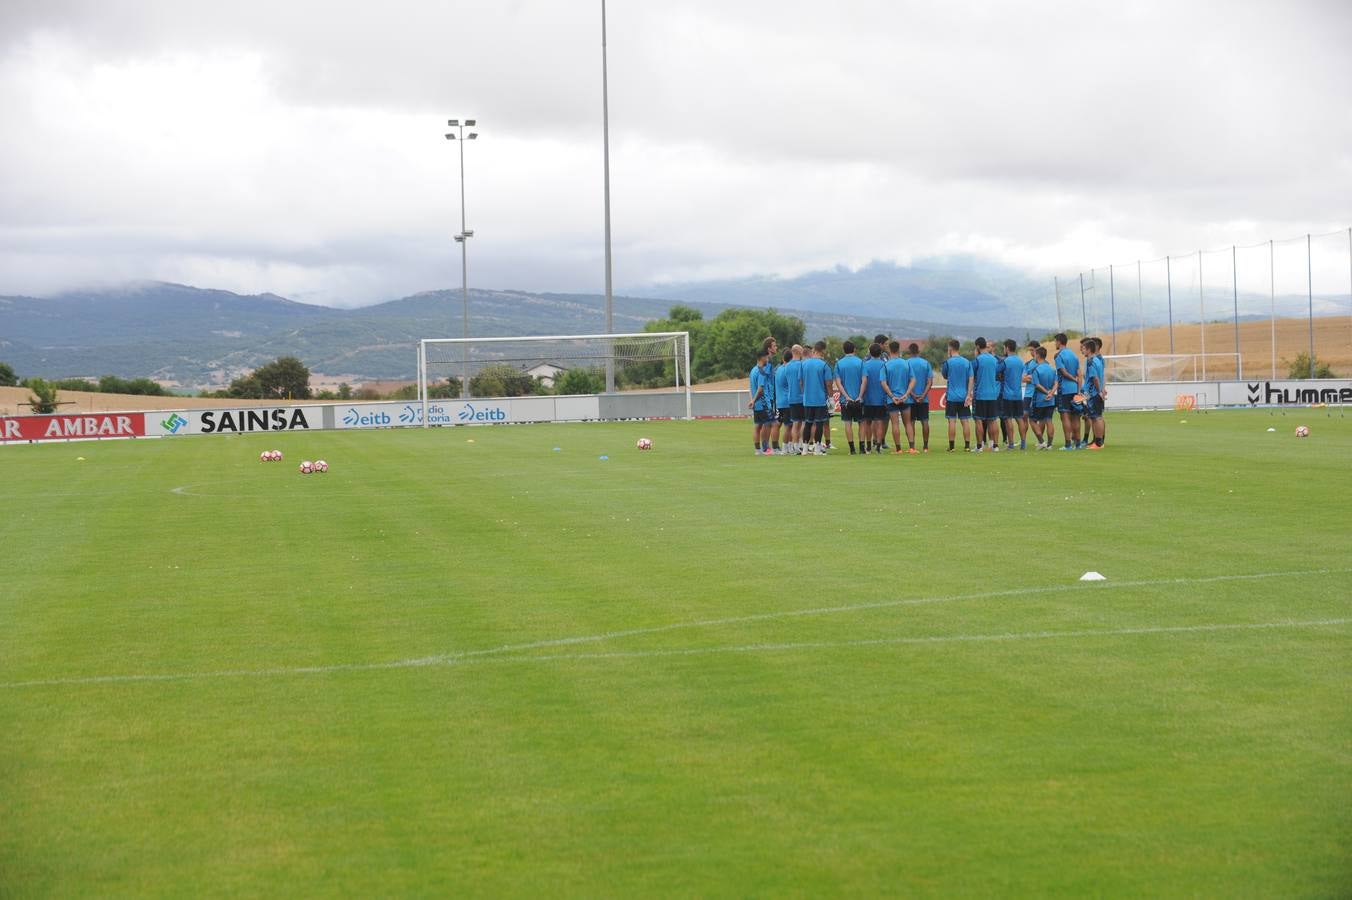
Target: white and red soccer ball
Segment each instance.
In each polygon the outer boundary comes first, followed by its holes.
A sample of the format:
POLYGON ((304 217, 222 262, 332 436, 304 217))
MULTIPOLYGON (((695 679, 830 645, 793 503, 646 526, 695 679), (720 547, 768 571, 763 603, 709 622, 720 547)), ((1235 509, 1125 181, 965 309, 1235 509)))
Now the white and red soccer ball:
POLYGON ((267 450, 260 453, 260 461, 281 461, 283 457, 281 450, 267 450))
POLYGON ((305 460, 300 463, 299 470, 301 474, 311 474, 314 470, 314 465, 312 461, 308 460, 305 460))
POLYGON ((636 442, 637 449, 645 451, 652 449, 652 442, 649 438, 641 437, 636 442))
POLYGON ((326 473, 329 467, 327 461, 320 459, 313 462, 313 470, 317 473, 326 473))
POLYGON ((1310 429, 1304 425, 1299 425, 1295 430, 1295 436, 1299 438, 1309 437, 1310 429))

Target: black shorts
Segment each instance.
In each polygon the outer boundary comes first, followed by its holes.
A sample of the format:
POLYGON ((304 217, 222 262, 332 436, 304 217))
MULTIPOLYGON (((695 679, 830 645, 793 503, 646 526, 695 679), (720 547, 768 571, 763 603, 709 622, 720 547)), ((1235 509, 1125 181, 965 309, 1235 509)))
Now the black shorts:
POLYGON ((790 403, 790 413, 791 421, 796 423, 804 421, 804 407, 802 403, 790 403))
POLYGON ((947 418, 972 419, 972 414, 971 409, 962 401, 946 401, 945 414, 947 418))
POLYGON ((1054 407, 1050 406, 1041 407, 1031 406, 1029 417, 1031 421, 1042 422, 1050 421, 1052 418, 1054 407))
POLYGON ((883 421, 887 420, 887 411, 885 406, 865 404, 863 408, 863 419, 870 422, 883 421))
POLYGON ((1030 416, 1032 408, 1033 398, 1031 397, 1024 397, 1021 402, 1022 404, 1022 416, 1026 418, 1030 416))
POLYGON ((1003 418, 1012 419, 1019 419, 1023 417, 1023 402, 1021 397, 1017 399, 1005 399, 1001 400, 1002 410, 1001 414, 1003 418))
POLYGON ((804 421, 810 423, 828 422, 828 407, 824 405, 820 406, 804 406, 805 417, 804 421))
POLYGON ((916 401, 909 407, 911 411, 911 418, 913 422, 923 421, 928 423, 929 419, 930 409, 928 401, 916 401))
POLYGON ((1074 394, 1068 393, 1058 393, 1056 397, 1056 408, 1059 412, 1068 413, 1074 413, 1078 414, 1074 400, 1074 394))
POLYGON ((863 420, 863 416, 864 408, 862 402, 845 400, 840 405, 840 413, 842 421, 847 422, 859 422, 863 420))
POLYGON ((1085 417, 1093 420, 1098 419, 1103 417, 1104 409, 1104 401, 1102 397, 1087 398, 1085 405, 1086 409, 1084 413, 1085 417))
POLYGON ((791 415, 788 407, 782 407, 777 409, 777 420, 780 424, 785 425, 791 424, 791 415))
POLYGON ((986 400, 976 399, 973 405, 973 412, 974 418, 982 420, 993 420, 999 417, 1000 412, 998 399, 992 399, 986 400))
POLYGON ((753 412, 753 420, 756 425, 768 424, 773 421, 774 415, 773 411, 769 409, 755 409, 753 412))

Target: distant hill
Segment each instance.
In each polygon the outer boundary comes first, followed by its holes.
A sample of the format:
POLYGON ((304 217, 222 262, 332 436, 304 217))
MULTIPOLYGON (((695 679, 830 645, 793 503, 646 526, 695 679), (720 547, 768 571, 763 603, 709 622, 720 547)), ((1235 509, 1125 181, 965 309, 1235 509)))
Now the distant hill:
MULTIPOLYGON (((462 300, 460 291, 432 291, 358 309, 344 310, 298 303, 272 294, 249 295, 157 282, 142 282, 116 288, 66 293, 47 298, 0 296, 0 356, 22 376, 65 377, 111 375, 152 378, 191 387, 218 385, 281 355, 297 355, 315 372, 355 380, 410 378, 415 374, 415 346, 422 337, 459 336, 462 300)), ((664 317, 676 301, 700 309, 708 319, 727 307, 772 305, 805 321, 808 337, 884 333, 910 338, 936 333, 972 338, 977 332, 1022 337, 1028 328, 963 315, 970 324, 952 324, 888 313, 880 298, 868 302, 879 314, 865 315, 850 311, 801 309, 777 297, 764 304, 731 301, 714 292, 705 297, 615 297, 615 330, 638 331, 649 321, 664 317)), ((603 297, 589 295, 470 290, 470 318, 472 335, 597 333, 604 330, 603 297)))

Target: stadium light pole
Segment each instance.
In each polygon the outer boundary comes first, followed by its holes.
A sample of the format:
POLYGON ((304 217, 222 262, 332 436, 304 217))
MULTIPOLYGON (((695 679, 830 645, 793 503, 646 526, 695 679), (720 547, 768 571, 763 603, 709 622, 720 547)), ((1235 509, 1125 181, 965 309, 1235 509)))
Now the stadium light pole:
MULTIPOLYGON (((478 122, 474 119, 466 119, 462 122, 457 119, 449 119, 447 125, 459 131, 444 134, 447 140, 457 141, 459 146, 461 217, 461 231, 454 236, 454 240, 460 244, 462 252, 462 337, 468 339, 469 333, 467 272, 467 241, 475 232, 466 228, 464 154, 465 141, 477 139, 478 134, 472 131, 466 136, 465 127, 474 128, 478 122)), ((470 377, 469 370, 469 344, 464 345, 464 358, 461 397, 469 398, 470 377)))
MULTIPOLYGON (((603 90, 603 158, 604 180, 605 302, 605 331, 608 335, 614 332, 613 319, 610 184, 608 109, 608 88, 606 10, 605 0, 601 0, 601 35, 603 90)), ((614 374, 613 347, 606 361, 605 388, 607 393, 614 393, 614 374)))

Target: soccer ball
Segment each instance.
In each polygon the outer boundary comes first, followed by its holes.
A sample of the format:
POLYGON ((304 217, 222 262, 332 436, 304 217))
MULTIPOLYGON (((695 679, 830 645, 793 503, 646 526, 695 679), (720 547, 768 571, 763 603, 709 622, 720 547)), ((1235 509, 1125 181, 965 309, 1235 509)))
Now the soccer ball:
POLYGON ((282 451, 278 450, 272 450, 272 459, 275 461, 282 461, 283 457, 282 451))
POLYGON ((636 445, 639 450, 650 450, 652 447, 652 441, 645 437, 643 438, 639 438, 636 445))
POLYGON ((322 460, 316 460, 313 465, 314 471, 320 473, 324 473, 328 471, 328 465, 326 461, 322 460))
POLYGON ((263 451, 260 455, 260 461, 266 462, 272 460, 271 451, 263 451))
POLYGON ((306 460, 300 464, 299 468, 300 474, 309 474, 314 470, 312 461, 306 460))
POLYGON ((1299 438, 1309 437, 1310 430, 1307 426, 1301 425, 1295 429, 1295 435, 1299 438))

